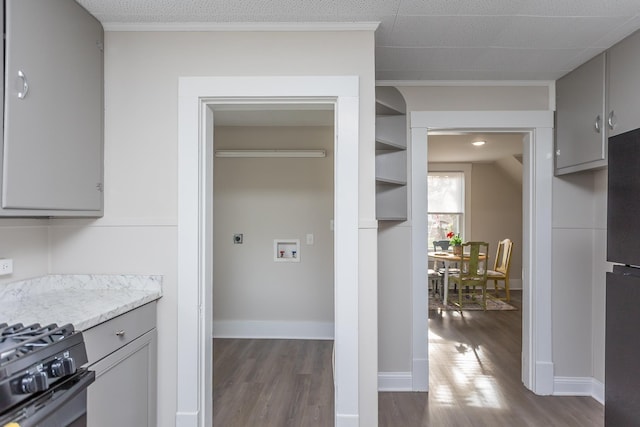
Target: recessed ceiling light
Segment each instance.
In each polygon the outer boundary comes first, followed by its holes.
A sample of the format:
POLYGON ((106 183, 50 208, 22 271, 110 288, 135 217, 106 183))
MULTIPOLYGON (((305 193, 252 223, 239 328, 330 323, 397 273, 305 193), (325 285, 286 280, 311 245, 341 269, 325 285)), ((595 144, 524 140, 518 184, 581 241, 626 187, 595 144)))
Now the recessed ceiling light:
POLYGON ((471 145, 477 146, 481 146, 485 144, 487 142, 485 141, 476 141, 471 143, 473 144, 471 145))

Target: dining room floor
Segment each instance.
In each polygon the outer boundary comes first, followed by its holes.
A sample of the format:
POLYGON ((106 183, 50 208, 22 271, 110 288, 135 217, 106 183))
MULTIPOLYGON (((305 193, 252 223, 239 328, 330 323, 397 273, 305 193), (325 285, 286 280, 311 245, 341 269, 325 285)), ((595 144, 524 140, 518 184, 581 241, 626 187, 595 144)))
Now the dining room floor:
POLYGON ((474 426, 563 426, 600 427, 604 425, 604 406, 590 397, 548 396, 537 396, 523 386, 521 379, 522 313, 522 291, 512 291, 511 303, 518 307, 518 311, 463 311, 429 310, 429 364, 430 368, 429 393, 398 392, 379 392, 379 427, 474 426))

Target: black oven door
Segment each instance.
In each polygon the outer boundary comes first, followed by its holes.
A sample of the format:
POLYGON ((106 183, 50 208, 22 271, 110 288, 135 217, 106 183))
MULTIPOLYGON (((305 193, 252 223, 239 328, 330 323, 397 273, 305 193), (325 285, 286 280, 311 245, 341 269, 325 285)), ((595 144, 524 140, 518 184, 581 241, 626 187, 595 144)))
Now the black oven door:
POLYGON ((88 386, 95 381, 95 372, 83 369, 66 379, 57 383, 52 387, 19 406, 0 416, 0 426, 15 425, 22 427, 81 427, 86 425, 87 391, 88 386))

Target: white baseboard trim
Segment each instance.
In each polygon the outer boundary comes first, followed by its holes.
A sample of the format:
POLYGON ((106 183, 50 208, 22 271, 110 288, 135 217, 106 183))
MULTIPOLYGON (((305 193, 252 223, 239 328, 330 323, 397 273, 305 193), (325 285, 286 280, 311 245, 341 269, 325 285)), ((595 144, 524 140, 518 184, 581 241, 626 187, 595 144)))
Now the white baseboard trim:
POLYGON ((412 391, 417 392, 429 392, 428 376, 429 368, 428 359, 414 359, 412 369, 411 375, 412 385, 412 391))
POLYGON ((199 413, 197 412, 176 412, 176 427, 198 427, 198 417, 199 413))
MULTIPOLYGON (((522 290, 522 279, 510 279, 509 284, 510 290, 522 290)), ((488 280, 487 283, 487 288, 490 289, 494 289, 494 284, 493 280, 488 280)), ((504 282, 499 282, 499 287, 503 286, 504 282)))
POLYGON ((412 376, 411 372, 378 372, 378 391, 412 391, 412 376))
POLYGON ((359 427, 359 415, 341 414, 336 414, 336 423, 335 427, 359 427))
POLYGON ((535 376, 536 376, 534 381, 535 387, 532 391, 536 394, 541 395, 552 395, 554 391, 554 364, 551 362, 537 361, 539 362, 535 362, 535 376))
POLYGON ((560 396, 590 396, 600 403, 604 405, 604 384, 596 379, 589 377, 554 377, 554 388, 553 395, 560 396))
POLYGON ((305 339, 328 340, 334 339, 334 322, 305 322, 269 321, 213 321, 213 338, 243 338, 266 339, 305 339))

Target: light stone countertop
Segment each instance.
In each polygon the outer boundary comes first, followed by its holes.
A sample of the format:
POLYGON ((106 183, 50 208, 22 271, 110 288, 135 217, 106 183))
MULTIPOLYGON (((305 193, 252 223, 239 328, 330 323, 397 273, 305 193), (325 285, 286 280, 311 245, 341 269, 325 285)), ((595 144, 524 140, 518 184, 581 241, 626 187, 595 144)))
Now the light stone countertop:
POLYGON ((156 275, 48 275, 0 285, 0 323, 21 323, 25 325, 36 323, 43 325, 53 323, 60 325, 70 323, 78 330, 84 330, 162 297, 162 276, 156 275))

